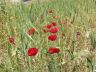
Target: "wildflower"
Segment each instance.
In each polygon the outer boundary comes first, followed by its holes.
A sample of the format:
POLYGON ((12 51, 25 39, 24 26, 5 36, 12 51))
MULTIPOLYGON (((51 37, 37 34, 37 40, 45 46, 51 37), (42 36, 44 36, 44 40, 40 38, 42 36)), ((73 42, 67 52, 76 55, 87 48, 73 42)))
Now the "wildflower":
POLYGON ((15 41, 13 37, 9 37, 8 41, 9 39, 9 43, 15 44, 15 42, 13 41, 15 41))
POLYGON ((43 27, 50 29, 52 26, 51 24, 48 24, 43 27))
POLYGON ((38 49, 36 48, 29 48, 28 52, 28 56, 34 56, 38 53, 38 49))
POLYGON ((35 29, 33 28, 31 28, 26 32, 30 35, 32 35, 35 31, 35 29))
POLYGON ((57 26, 56 22, 54 22, 50 23, 54 26, 57 26))
POLYGON ((48 36, 48 40, 53 41, 55 41, 57 39, 57 35, 56 34, 52 34, 48 36))
POLYGON ((48 53, 52 54, 57 53, 59 53, 61 51, 57 48, 49 48, 48 51, 48 53))
POLYGON ((47 24, 47 28, 51 28, 53 26, 51 24, 47 24))
POLYGON ((59 28, 58 27, 54 27, 50 29, 49 32, 53 33, 57 33, 59 30, 59 28))

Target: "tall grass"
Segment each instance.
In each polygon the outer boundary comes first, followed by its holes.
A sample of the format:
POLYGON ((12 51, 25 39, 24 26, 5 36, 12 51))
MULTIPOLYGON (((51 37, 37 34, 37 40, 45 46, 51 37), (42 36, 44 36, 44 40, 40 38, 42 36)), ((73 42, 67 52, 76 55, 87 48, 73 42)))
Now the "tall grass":
POLYGON ((38 2, 27 4, 22 3, 14 4, 4 2, 4 0, 0 1, 0 60, 1 58, 0 65, 0 72, 93 72, 95 71, 96 59, 95 54, 96 56, 96 16, 95 18, 96 12, 96 1, 94 0, 56 0, 45 2, 38 2), (48 41, 47 36, 48 38, 49 33, 45 33, 41 30, 43 30, 43 26, 46 24, 53 22, 53 21, 57 23, 57 24, 60 28, 60 30, 58 34, 59 39, 55 42, 52 42, 48 41), (39 54, 34 57, 29 57, 27 54, 27 49, 31 47, 37 47, 39 50, 39 54), (47 51, 49 47, 59 47, 60 49, 60 53, 51 55, 47 51), (26 33, 26 29, 27 30, 32 27, 36 28, 36 32, 34 35, 30 36, 26 33), (10 36, 14 37, 16 45, 10 44, 8 41, 8 37, 10 36), (48 10, 51 10, 49 9, 53 10, 53 13, 48 13, 48 10), (61 35, 63 32, 65 35, 62 39, 61 35), (57 22, 60 21, 61 21, 63 25, 61 25, 57 22), (77 37, 77 32, 80 32, 80 35, 78 36, 77 37))

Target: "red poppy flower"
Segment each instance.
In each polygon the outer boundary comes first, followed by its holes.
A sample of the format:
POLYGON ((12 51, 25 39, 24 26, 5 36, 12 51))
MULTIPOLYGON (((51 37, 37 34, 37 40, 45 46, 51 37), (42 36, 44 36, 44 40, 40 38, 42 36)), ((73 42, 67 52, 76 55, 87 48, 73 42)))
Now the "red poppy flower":
POLYGON ((59 31, 59 27, 54 27, 50 29, 49 32, 53 33, 57 33, 59 31))
POLYGON ((52 26, 51 24, 48 24, 43 27, 50 29, 52 26))
POLYGON ((29 48, 28 52, 28 56, 34 56, 38 53, 38 49, 36 48, 29 48))
POLYGON ((15 42, 13 41, 15 41, 13 37, 9 37, 8 41, 9 39, 9 43, 15 44, 15 42))
POLYGON ((35 31, 35 29, 33 28, 31 28, 26 32, 30 35, 32 35, 35 31))
POLYGON ((48 36, 48 40, 55 41, 57 39, 57 35, 56 34, 52 34, 48 36))
POLYGON ((60 49, 56 48, 49 48, 48 51, 48 53, 52 54, 57 53, 61 52, 60 51, 60 49))
POLYGON ((57 26, 56 22, 54 22, 50 23, 54 26, 57 26))

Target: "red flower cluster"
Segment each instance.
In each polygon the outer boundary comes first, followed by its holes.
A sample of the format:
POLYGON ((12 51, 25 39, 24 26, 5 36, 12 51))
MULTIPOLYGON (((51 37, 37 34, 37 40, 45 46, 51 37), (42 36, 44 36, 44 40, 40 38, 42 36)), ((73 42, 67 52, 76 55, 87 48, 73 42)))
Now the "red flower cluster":
POLYGON ((29 48, 28 52, 28 56, 34 56, 38 53, 38 49, 36 48, 29 48))
POLYGON ((31 35, 35 32, 35 28, 30 28, 27 32, 27 34, 31 35))
MULTIPOLYGON (((45 32, 45 29, 47 32, 51 32, 54 28, 58 28, 58 27, 56 27, 57 25, 55 22, 53 22, 44 26, 44 30, 43 30, 45 32), (50 29, 52 30, 50 31, 50 29), (55 26, 55 27, 54 26, 55 26), (54 28, 53 28, 54 27, 54 28)), ((56 31, 57 29, 55 29, 56 31)))
MULTIPOLYGON (((42 31, 47 32, 53 33, 48 36, 48 40, 53 41, 55 41, 57 39, 57 35, 56 34, 59 30, 59 28, 55 22, 50 23, 52 24, 48 24, 45 26, 43 27, 47 28, 47 30, 45 29, 42 31)), ((33 56, 37 55, 38 51, 38 48, 34 47, 33 48, 29 48, 27 52, 28 56, 33 56)), ((59 53, 61 51, 57 48, 49 48, 48 51, 50 54, 59 53)), ((36 31, 35 28, 30 28, 29 30, 28 28, 27 34, 31 35, 36 31)), ((9 43, 15 44, 15 42, 13 41, 15 41, 13 37, 9 37, 8 41, 9 39, 9 43)))
MULTIPOLYGON (((55 33, 57 33, 59 31, 59 27, 57 26, 56 22, 52 22, 51 24, 47 24, 47 27, 46 28, 47 28, 47 32, 53 33, 51 35, 48 36, 48 40, 55 41, 57 39, 57 35, 55 33), (53 34, 54 33, 54 34, 53 34)), ((44 30, 45 31, 45 30, 44 30)))
POLYGON ((52 54, 56 53, 59 53, 61 51, 57 48, 49 48, 48 53, 52 54))

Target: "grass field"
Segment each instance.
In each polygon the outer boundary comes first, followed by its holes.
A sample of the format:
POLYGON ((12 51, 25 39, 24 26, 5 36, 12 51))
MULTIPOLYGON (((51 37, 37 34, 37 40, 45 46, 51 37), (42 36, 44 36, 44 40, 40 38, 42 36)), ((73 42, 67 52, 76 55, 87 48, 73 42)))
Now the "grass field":
POLYGON ((39 0, 35 2, 31 2, 27 4, 23 3, 24 2, 21 3, 13 4, 9 2, 4 2, 4 0, 0 0, 0 72, 96 72, 96 0, 53 0, 47 1, 47 0, 43 2, 39 0), (30 48, 34 48, 34 47, 38 49, 32 57, 32 55, 30 56, 28 51, 30 48), (49 24, 54 28, 54 26, 56 30, 58 28, 57 32, 53 33, 49 31, 52 29, 47 26, 47 27, 45 26, 49 24), (51 34, 57 35, 56 40, 53 41, 48 38, 51 34), (56 48, 59 49, 54 52, 55 51, 50 51, 54 53, 50 53, 49 47, 50 48, 56 48), (30 30, 31 28, 35 29, 34 33, 31 33, 34 31, 30 30), (57 24, 52 26, 52 25, 53 23, 57 24))

